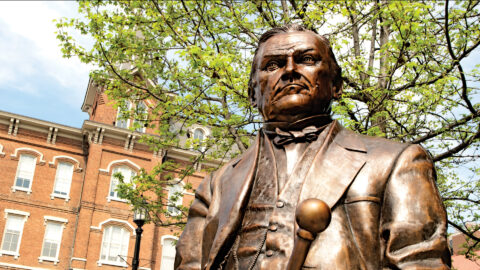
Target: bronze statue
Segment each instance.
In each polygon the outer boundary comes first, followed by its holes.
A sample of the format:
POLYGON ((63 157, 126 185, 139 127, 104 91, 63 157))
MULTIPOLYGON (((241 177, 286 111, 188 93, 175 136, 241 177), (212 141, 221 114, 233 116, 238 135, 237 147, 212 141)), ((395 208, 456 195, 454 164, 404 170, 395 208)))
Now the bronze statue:
MULTIPOLYGON (((191 207, 187 224, 178 242, 175 269, 251 269, 280 270, 297 268, 308 269, 449 269, 451 263, 446 237, 446 213, 435 184, 435 171, 430 157, 421 146, 395 142, 384 139, 360 135, 345 129, 330 117, 332 100, 340 97, 342 92, 341 72, 327 40, 323 37, 298 25, 289 25, 267 31, 261 36, 253 62, 249 85, 249 94, 253 105, 258 107, 264 119, 264 125, 253 144, 245 153, 206 178, 196 191, 196 198, 191 207), (316 226, 316 221, 298 221, 299 225, 321 231, 323 225, 328 227, 320 233, 313 232, 304 234, 295 221, 295 213, 297 206, 309 199, 319 199, 327 204, 312 203, 332 211, 330 225, 326 217, 317 222, 326 224, 316 226), (303 239, 311 239, 302 244, 303 239)), ((309 212, 306 216, 319 216, 309 212)))

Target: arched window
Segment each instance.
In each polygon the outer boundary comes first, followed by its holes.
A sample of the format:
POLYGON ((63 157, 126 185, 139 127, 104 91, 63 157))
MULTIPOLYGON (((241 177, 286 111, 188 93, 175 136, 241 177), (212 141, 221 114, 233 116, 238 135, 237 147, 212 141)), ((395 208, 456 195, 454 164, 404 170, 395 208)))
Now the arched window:
POLYGON ((12 209, 5 209, 5 216, 6 220, 0 252, 0 255, 4 254, 13 255, 15 259, 19 256, 20 243, 22 238, 24 224, 31 213, 16 210, 12 209))
POLYGON ((145 122, 146 124, 148 110, 146 104, 142 101, 138 102, 136 105, 128 100, 125 100, 124 105, 118 108, 117 113, 117 118, 115 124, 115 126, 122 128, 129 128, 134 127, 136 132, 145 132, 145 122), (134 119, 127 119, 127 117, 132 115, 129 113, 134 113, 134 119), (123 113, 122 110, 127 110, 128 112, 123 113))
POLYGON ((126 100, 124 106, 118 108, 117 115, 117 120, 116 118, 115 126, 122 128, 128 128, 129 123, 129 119, 124 119, 126 118, 124 114, 122 113, 122 109, 130 110, 131 108, 131 102, 127 100, 126 100))
POLYGON ((41 255, 39 258, 39 262, 46 261, 53 261, 56 265, 59 261, 59 252, 62 245, 61 244, 62 236, 65 225, 68 221, 67 219, 49 216, 44 216, 45 222, 45 230, 42 248, 41 255))
POLYGON ((110 264, 122 266, 127 266, 125 262, 127 259, 128 249, 130 234, 128 230, 121 226, 114 225, 110 225, 105 227, 103 235, 100 259, 99 263, 104 264, 110 264))
POLYGON ((181 182, 173 185, 169 185, 168 188, 168 205, 167 209, 168 213, 172 216, 177 216, 182 213, 181 212, 178 208, 177 206, 181 206, 183 201, 183 194, 184 190, 183 185, 181 182))
POLYGON ((175 248, 175 244, 177 239, 176 237, 170 236, 166 235, 168 236, 163 236, 161 241, 162 245, 162 252, 161 265, 160 270, 173 270, 174 268, 174 263, 176 252, 175 248))
POLYGON ((64 198, 68 200, 69 199, 69 195, 72 178, 74 168, 74 164, 67 162, 62 161, 58 162, 56 174, 54 187, 53 194, 51 194, 51 197, 57 197, 64 198))
POLYGON ((198 139, 199 141, 203 141, 205 136, 205 134, 203 130, 199 128, 197 128, 196 130, 195 128, 194 135, 194 139, 198 139))
POLYGON ((115 177, 116 173, 120 173, 123 177, 123 182, 126 183, 130 183, 132 179, 136 174, 137 173, 130 168, 130 167, 123 165, 119 166, 117 166, 113 168, 112 173, 110 187, 109 193, 108 200, 117 200, 124 201, 124 200, 120 198, 117 191, 117 187, 120 181, 117 177, 115 177))
POLYGON ((143 102, 139 102, 136 107, 136 116, 134 120, 134 128, 136 125, 136 127, 135 131, 140 132, 145 132, 145 129, 147 108, 146 104, 143 102))
POLYGON ((31 191, 31 187, 33 179, 35 168, 37 158, 35 156, 28 154, 20 154, 15 181, 13 189, 16 190, 20 190, 27 191, 29 194, 31 191))

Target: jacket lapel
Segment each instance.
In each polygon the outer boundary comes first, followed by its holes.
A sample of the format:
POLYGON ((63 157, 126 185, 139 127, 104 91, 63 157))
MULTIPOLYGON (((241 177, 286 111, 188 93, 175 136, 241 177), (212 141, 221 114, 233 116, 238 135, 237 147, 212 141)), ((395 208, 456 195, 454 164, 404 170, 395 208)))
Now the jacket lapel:
POLYGON ((218 229, 212 244, 209 254, 207 263, 204 269, 209 269, 221 261, 226 254, 223 254, 221 249, 229 237, 235 237, 236 233, 233 231, 238 228, 241 222, 242 214, 242 210, 247 202, 248 195, 251 189, 257 165, 259 151, 259 147, 262 142, 261 138, 263 135, 260 131, 253 146, 251 146, 238 162, 234 162, 229 169, 219 176, 223 179, 220 184, 221 192, 219 201, 222 205, 216 205, 218 208, 217 220, 218 224, 218 229))
POLYGON ((324 151, 317 152, 312 165, 307 175, 300 195, 299 202, 309 198, 317 198, 326 202, 331 209, 343 195, 366 161, 366 150, 363 143, 357 134, 347 130, 335 121, 331 125, 333 130, 330 137, 326 138, 329 144, 324 151))

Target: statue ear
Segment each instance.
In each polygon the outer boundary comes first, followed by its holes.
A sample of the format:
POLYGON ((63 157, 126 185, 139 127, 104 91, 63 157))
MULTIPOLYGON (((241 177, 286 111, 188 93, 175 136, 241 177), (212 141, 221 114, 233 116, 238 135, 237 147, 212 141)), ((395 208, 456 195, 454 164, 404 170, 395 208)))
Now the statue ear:
POLYGON ((333 99, 337 100, 340 99, 343 92, 343 80, 338 80, 340 81, 334 81, 334 83, 332 89, 333 95, 333 99))
POLYGON ((256 83, 249 83, 248 88, 248 96, 250 100, 250 102, 253 107, 257 107, 257 99, 254 87, 255 87, 256 83))

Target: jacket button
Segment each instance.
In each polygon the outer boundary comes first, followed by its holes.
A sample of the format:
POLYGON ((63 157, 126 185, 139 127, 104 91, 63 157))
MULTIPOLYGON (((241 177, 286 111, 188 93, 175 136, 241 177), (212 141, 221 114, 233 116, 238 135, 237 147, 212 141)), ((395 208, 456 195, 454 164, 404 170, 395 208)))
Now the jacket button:
POLYGON ((276 206, 278 208, 283 208, 285 204, 283 201, 277 201, 276 206))
POLYGON ((277 227, 278 229, 277 225, 270 225, 269 228, 269 230, 274 232, 277 231, 277 227))
POLYGON ((273 256, 274 252, 272 250, 268 250, 267 252, 266 250, 266 256, 269 257, 273 256))

